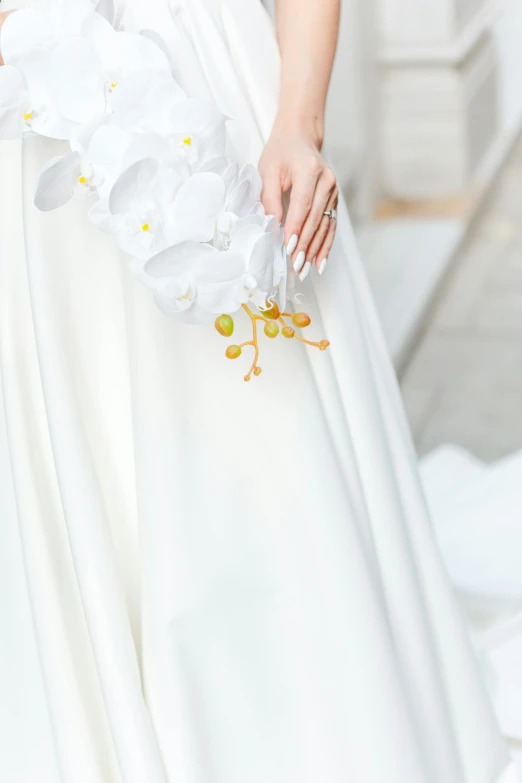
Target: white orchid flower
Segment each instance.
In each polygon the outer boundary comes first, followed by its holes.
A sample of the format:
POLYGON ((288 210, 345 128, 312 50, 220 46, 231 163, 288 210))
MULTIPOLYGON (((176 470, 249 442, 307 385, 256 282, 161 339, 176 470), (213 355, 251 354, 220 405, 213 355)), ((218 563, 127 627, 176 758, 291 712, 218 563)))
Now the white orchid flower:
POLYGON ((238 306, 234 295, 235 281, 242 275, 243 263, 241 257, 233 253, 221 253, 211 246, 194 242, 184 242, 167 249, 152 258, 145 264, 140 276, 154 291, 154 297, 157 304, 164 313, 177 320, 186 323, 203 323, 224 312, 233 312, 238 306))
POLYGON ((82 153, 77 149, 67 155, 52 159, 41 171, 36 187, 35 204, 41 211, 53 210, 67 203, 73 196, 84 197, 102 189, 105 182, 119 171, 129 136, 119 129, 103 125, 95 130, 82 153))
POLYGON ((262 309, 266 307, 266 302, 277 294, 280 286, 284 288, 286 277, 282 264, 275 275, 274 258, 276 254, 283 255, 283 239, 279 224, 274 218, 258 215, 251 215, 237 221, 232 232, 229 251, 243 259, 244 266, 242 274, 236 288, 237 301, 241 304, 251 302, 262 309))
POLYGON ((146 260, 169 245, 165 235, 163 209, 164 200, 170 196, 170 189, 175 186, 160 167, 157 159, 150 157, 132 162, 117 178, 110 189, 108 197, 100 200, 90 211, 89 215, 94 224, 103 231, 115 234, 120 248, 131 256, 146 260), (165 179, 168 179, 168 186, 161 187, 165 179))
POLYGON ((156 302, 165 314, 187 323, 201 323, 250 303, 263 310, 275 297, 283 310, 287 285, 292 283, 279 222, 265 213, 260 201, 262 180, 255 166, 242 166, 226 158, 226 119, 212 102, 189 98, 173 78, 172 57, 157 33, 132 34, 115 30, 118 23, 114 0, 41 0, 44 12, 28 11, 11 15, 3 26, 2 45, 7 64, 0 72, 0 137, 9 138, 32 133, 70 141, 70 152, 48 162, 38 180, 34 203, 43 211, 59 207, 75 196, 97 198, 88 215, 99 229, 114 235, 121 249, 132 257, 133 274, 153 290, 156 302))
POLYGON ((171 69, 169 61, 165 54, 150 38, 136 33, 118 32, 111 25, 101 14, 95 12, 88 15, 82 25, 82 38, 97 57, 99 65, 107 90, 111 93, 126 76, 143 70, 163 72, 170 77, 171 69))
POLYGON ((218 159, 222 162, 226 146, 226 119, 211 102, 197 99, 189 99, 179 85, 162 71, 145 70, 131 74, 123 79, 111 96, 111 108, 115 123, 123 127, 135 127, 147 132, 156 132, 169 140, 173 150, 180 160, 190 166, 193 172, 201 171, 205 162, 218 159))
POLYGON ((160 70, 170 75, 170 64, 161 50, 149 39, 138 34, 115 31, 100 14, 92 12, 84 18, 81 27, 81 36, 61 39, 49 54, 48 90, 53 104, 60 115, 72 122, 82 124, 90 122, 96 117, 108 111, 110 106, 110 96, 124 78, 138 70, 160 70))
MULTIPOLYGON (((49 96, 47 80, 49 71, 49 55, 43 52, 35 52, 17 58, 16 65, 5 65, 0 70, 0 139, 14 138, 35 133, 57 139, 68 139, 73 129, 73 123, 60 117, 49 96)), ((12 13, 8 20, 17 15, 12 13)))

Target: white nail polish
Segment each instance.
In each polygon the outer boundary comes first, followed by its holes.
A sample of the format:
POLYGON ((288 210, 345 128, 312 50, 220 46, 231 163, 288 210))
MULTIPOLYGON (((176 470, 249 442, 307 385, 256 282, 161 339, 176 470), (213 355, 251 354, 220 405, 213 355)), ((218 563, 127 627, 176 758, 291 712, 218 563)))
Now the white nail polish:
POLYGON ((319 274, 322 275, 324 272, 326 268, 328 260, 328 259, 326 256, 321 262, 318 269, 319 274))
POLYGON ((299 277, 301 282, 304 282, 307 278, 310 272, 312 266, 311 262, 307 262, 304 267, 299 277))
POLYGON ((298 236, 297 234, 293 234, 290 239, 287 246, 286 250, 288 255, 291 255, 294 251, 297 245, 298 241, 298 236))
POLYGON ((295 270, 297 274, 299 274, 303 266, 305 259, 305 253, 304 251, 300 251, 294 263, 294 270, 295 270))

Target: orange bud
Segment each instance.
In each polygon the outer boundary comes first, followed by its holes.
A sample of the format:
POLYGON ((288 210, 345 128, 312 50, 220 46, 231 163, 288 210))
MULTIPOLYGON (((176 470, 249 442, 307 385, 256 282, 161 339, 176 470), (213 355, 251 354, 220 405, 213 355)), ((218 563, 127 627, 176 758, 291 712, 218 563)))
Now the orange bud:
POLYGON ((234 328, 234 321, 230 315, 223 314, 215 320, 215 328, 220 334, 224 336, 229 337, 233 334, 234 328))
POLYGON ((235 359, 239 357, 240 356, 242 352, 240 346, 236 345, 231 345, 226 349, 226 354, 227 358, 231 359, 235 359))
POLYGON ((325 350, 329 347, 330 343, 328 340, 322 340, 319 345, 320 350, 324 351, 325 350))
POLYGON ((280 316, 280 311, 278 305, 274 302, 271 307, 267 310, 261 310, 261 314, 265 317, 272 320, 277 320, 280 316))
POLYGON ((297 313, 293 315, 292 320, 295 326, 299 328, 304 328, 310 325, 312 319, 306 313, 302 312, 301 313, 297 313))
POLYGON ((295 335, 295 331, 292 327, 286 326, 285 326, 282 331, 282 335, 287 338, 293 338, 295 335))
POLYGON ((253 372, 255 376, 259 376, 262 372, 262 371, 261 367, 256 366, 253 371, 253 372))
POLYGON ((274 338, 278 336, 280 330, 278 324, 273 321, 269 321, 271 322, 266 323, 264 329, 264 334, 270 338, 274 338))

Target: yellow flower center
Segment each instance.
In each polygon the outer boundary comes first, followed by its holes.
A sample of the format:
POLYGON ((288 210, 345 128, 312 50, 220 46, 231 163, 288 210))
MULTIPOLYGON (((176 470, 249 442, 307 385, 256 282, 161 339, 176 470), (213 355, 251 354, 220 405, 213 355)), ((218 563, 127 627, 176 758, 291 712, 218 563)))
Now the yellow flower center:
POLYGON ((86 178, 87 177, 81 176, 78 178, 78 182, 83 185, 85 185, 87 181, 86 178))
POLYGON ((115 89, 116 88, 118 83, 116 82, 111 82, 111 85, 110 85, 112 89, 115 89))
POLYGON ((183 141, 184 144, 188 146, 190 146, 192 143, 192 138, 190 137, 186 137, 183 141))
POLYGON ((148 223, 144 223, 141 228, 142 230, 142 231, 146 232, 149 231, 149 225, 148 223))
POLYGON ((33 117, 33 112, 28 112, 24 114, 24 121, 28 121, 32 119, 33 117))

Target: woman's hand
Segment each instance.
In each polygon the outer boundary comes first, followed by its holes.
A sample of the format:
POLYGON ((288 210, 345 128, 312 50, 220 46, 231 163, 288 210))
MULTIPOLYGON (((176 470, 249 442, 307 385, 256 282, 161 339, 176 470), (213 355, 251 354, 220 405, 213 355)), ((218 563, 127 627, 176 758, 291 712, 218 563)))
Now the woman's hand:
POLYGON ((263 182, 262 201, 267 214, 273 214, 282 222, 284 212, 282 195, 291 189, 290 201, 285 226, 285 242, 288 254, 292 256, 293 267, 303 282, 308 276, 314 263, 320 275, 325 271, 329 252, 333 244, 337 221, 325 215, 326 211, 337 208, 338 189, 335 175, 320 153, 320 142, 315 140, 313 133, 299 129, 290 131, 281 129, 276 124, 260 161, 259 167, 263 182))
MULTIPOLYGON (((11 11, 0 12, 0 29, 1 31, 2 26, 9 14, 13 13, 15 11, 13 10, 9 10, 11 11)), ((1 50, 0 51, 0 66, 4 65, 4 62, 2 57, 1 50)))

